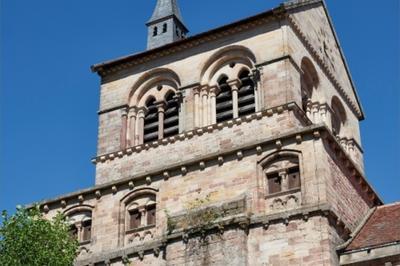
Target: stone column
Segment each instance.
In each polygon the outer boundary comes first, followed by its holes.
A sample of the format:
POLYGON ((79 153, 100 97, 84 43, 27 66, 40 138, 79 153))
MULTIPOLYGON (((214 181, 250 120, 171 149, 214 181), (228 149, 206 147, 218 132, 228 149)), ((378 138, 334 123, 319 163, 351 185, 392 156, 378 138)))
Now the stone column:
POLYGON ((288 172, 286 169, 284 170, 280 172, 279 171, 279 175, 281 178, 281 187, 282 191, 287 191, 289 187, 288 172))
POLYGON ((211 88, 209 93, 210 97, 210 124, 215 124, 216 122, 216 101, 217 87, 212 87, 214 88, 211 88))
POLYGON ((207 104, 208 100, 208 88, 206 87, 204 88, 203 88, 201 92, 202 92, 202 121, 201 126, 206 126, 208 123, 208 108, 207 104))
POLYGON ((311 99, 307 99, 306 108, 306 113, 307 117, 311 120, 313 120, 312 115, 312 103, 311 99))
POLYGON ((146 226, 147 222, 146 211, 145 207, 141 207, 140 209, 139 207, 139 211, 141 214, 141 222, 140 226, 146 226))
POLYGON ((77 229, 77 238, 78 242, 81 242, 81 240, 83 236, 82 224, 80 222, 79 224, 75 224, 75 225, 77 229))
POLYGON ((315 123, 319 123, 320 119, 319 118, 319 102, 316 102, 312 104, 312 121, 315 123))
POLYGON ((233 113, 233 118, 238 118, 239 116, 238 99, 238 94, 239 84, 236 83, 236 84, 231 85, 232 91, 232 95, 233 113))
POLYGON ((123 109, 121 112, 121 124, 120 141, 120 148, 123 149, 121 150, 126 149, 127 143, 127 116, 128 114, 126 109, 123 109))
POLYGON ((327 109, 327 105, 325 104, 321 104, 320 107, 320 111, 319 109, 320 115, 320 122, 322 122, 326 123, 326 117, 327 109))
POLYGON ((144 119, 147 111, 144 107, 138 111, 137 120, 137 124, 135 138, 135 142, 138 146, 139 145, 143 144, 144 130, 144 119))
POLYGON ((200 110, 201 112, 200 105, 200 88, 195 88, 194 91, 194 127, 200 127, 201 122, 200 121, 200 110))
POLYGON ((129 126, 128 135, 128 144, 131 148, 132 147, 136 145, 136 138, 135 134, 136 126, 136 122, 137 112, 136 107, 131 107, 129 110, 129 115, 128 113, 129 118, 128 122, 129 126))
POLYGON ((164 120, 166 104, 165 101, 161 101, 155 103, 158 109, 158 140, 163 139, 164 135, 164 120))

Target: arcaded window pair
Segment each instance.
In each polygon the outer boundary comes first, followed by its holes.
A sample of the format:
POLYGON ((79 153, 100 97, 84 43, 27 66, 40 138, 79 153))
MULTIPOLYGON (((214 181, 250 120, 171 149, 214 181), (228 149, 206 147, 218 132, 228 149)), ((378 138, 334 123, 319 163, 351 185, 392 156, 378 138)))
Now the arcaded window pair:
POLYGON ((301 186, 300 170, 298 157, 294 156, 278 158, 270 162, 266 165, 264 169, 264 173, 266 181, 266 185, 267 195, 272 195, 287 192, 293 192, 299 190, 301 186))
POLYGON ((239 78, 241 84, 238 89, 232 87, 227 83, 228 79, 226 76, 222 76, 219 80, 218 84, 219 86, 219 92, 216 97, 216 117, 217 123, 219 123, 239 117, 247 115, 256 112, 255 101, 255 96, 254 83, 250 76, 250 72, 246 70, 241 72, 238 78, 239 78))
POLYGON ((144 194, 133 198, 131 202, 127 206, 127 230, 133 230, 156 225, 156 207, 155 196, 151 194, 144 194))
POLYGON ((156 102, 155 98, 152 97, 147 100, 146 105, 147 111, 146 115, 144 119, 144 126, 143 139, 144 143, 148 143, 154 141, 176 135, 179 133, 179 103, 177 98, 174 93, 169 93, 163 102, 156 102))
POLYGON ((81 243, 81 244, 90 242, 92 233, 92 217, 91 212, 78 212, 71 215, 68 217, 68 221, 70 225, 70 234, 81 243))

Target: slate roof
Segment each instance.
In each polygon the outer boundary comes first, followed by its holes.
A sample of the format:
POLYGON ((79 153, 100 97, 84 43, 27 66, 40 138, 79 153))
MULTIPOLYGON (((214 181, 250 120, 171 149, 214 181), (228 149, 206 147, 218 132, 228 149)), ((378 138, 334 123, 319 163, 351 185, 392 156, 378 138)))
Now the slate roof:
POLYGON ((400 243, 400 202, 395 203, 391 204, 377 207, 361 228, 357 234, 346 248, 345 251, 349 251, 362 249, 375 247, 387 244, 394 243, 400 243))
POLYGON ((157 3, 156 7, 151 18, 148 23, 152 23, 153 22, 167 17, 174 16, 182 23, 183 23, 183 21, 180 10, 178 5, 177 0, 158 0, 157 3))

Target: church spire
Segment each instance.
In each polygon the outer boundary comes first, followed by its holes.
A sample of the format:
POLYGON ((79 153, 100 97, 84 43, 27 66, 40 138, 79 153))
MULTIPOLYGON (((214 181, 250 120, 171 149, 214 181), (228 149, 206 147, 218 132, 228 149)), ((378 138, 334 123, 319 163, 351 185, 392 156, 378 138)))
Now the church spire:
POLYGON ((171 43, 180 40, 184 38, 188 32, 187 27, 183 24, 183 20, 176 0, 157 0, 157 4, 152 16, 148 23, 146 24, 148 28, 148 43, 147 48, 151 49, 171 43))

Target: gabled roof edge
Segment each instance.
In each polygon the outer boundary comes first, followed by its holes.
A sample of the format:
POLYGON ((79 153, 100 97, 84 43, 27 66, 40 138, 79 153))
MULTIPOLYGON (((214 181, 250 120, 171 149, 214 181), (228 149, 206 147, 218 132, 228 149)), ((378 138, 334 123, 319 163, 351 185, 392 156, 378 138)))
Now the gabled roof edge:
POLYGON ((361 116, 357 118, 361 121, 365 119, 365 114, 357 90, 348 65, 347 60, 345 56, 341 45, 336 31, 334 27, 333 26, 333 21, 328 10, 327 5, 325 0, 319 0, 322 4, 332 31, 334 35, 335 40, 338 46, 339 51, 343 62, 345 67, 346 72, 348 76, 354 94, 359 108, 361 116))

